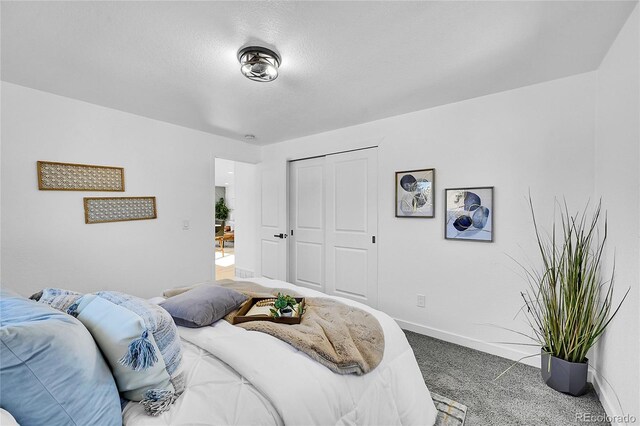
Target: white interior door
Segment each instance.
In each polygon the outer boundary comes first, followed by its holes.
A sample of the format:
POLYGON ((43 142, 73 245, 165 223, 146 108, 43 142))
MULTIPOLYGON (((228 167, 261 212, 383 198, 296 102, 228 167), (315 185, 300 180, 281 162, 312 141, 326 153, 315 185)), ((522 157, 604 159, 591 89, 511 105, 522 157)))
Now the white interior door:
POLYGON ((325 254, 324 244, 325 234, 325 212, 324 193, 325 157, 291 162, 289 168, 289 222, 290 226, 289 247, 289 281, 295 284, 323 291, 325 290, 324 282, 325 268, 324 258, 325 254))
POLYGON ((325 227, 325 255, 326 267, 325 280, 326 292, 359 301, 373 307, 377 307, 377 245, 375 240, 377 233, 377 149, 367 149, 325 156, 325 210, 326 214, 325 227))
POLYGON ((261 269, 260 274, 264 277, 281 280, 286 280, 286 257, 287 253, 286 242, 286 216, 281 213, 280 208, 283 204, 284 191, 279 183, 278 174, 275 168, 261 169, 260 176, 261 200, 260 225, 260 265, 261 269))

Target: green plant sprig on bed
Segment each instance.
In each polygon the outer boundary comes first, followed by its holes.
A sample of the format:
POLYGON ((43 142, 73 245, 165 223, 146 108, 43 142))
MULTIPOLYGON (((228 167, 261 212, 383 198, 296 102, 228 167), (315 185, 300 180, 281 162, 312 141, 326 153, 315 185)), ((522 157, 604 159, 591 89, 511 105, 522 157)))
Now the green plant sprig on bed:
POLYGON ((276 318, 280 317, 280 311, 290 306, 293 310, 297 304, 296 299, 291 296, 287 295, 283 295, 282 293, 278 293, 277 297, 274 303, 274 308, 270 309, 271 314, 276 318))
POLYGON ((531 197, 529 200, 537 241, 543 264, 541 269, 525 268, 530 288, 521 293, 525 306, 525 314, 534 334, 533 338, 545 351, 554 356, 570 362, 585 362, 588 351, 597 341, 616 314, 629 293, 630 287, 612 313, 615 266, 615 260, 610 280, 601 279, 602 257, 607 236, 607 220, 605 216, 603 237, 599 239, 599 225, 601 213, 601 201, 597 206, 591 217, 587 217, 588 205, 581 214, 571 215, 565 202, 560 211, 562 229, 561 235, 557 235, 555 219, 551 235, 543 236, 538 227, 531 197))

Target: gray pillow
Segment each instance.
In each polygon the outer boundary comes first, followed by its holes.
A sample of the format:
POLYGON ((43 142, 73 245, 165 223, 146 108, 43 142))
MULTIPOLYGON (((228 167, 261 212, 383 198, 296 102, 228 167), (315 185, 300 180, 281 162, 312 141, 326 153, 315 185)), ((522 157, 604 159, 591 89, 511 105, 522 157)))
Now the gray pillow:
POLYGON ((246 296, 234 290, 214 285, 201 285, 183 293, 168 299, 159 305, 170 313, 177 325, 193 328, 207 326, 219 320, 236 309, 247 300, 246 296))

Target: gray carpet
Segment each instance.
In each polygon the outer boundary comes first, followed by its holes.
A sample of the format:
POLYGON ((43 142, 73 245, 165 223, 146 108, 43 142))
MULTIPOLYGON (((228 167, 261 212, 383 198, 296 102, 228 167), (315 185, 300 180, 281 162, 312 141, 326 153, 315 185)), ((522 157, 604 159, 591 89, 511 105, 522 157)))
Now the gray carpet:
MULTIPOLYGON (((572 397, 555 391, 542 382, 539 369, 530 366, 519 364, 496 381, 493 380, 513 363, 509 360, 408 331, 404 331, 412 347, 426 383, 430 391, 447 397, 467 406, 465 426, 550 425, 557 426, 586 424, 576 419, 576 413, 590 413, 595 416, 606 415, 593 389, 581 397, 572 397)), ((609 423, 588 422, 589 425, 601 425, 609 423)))

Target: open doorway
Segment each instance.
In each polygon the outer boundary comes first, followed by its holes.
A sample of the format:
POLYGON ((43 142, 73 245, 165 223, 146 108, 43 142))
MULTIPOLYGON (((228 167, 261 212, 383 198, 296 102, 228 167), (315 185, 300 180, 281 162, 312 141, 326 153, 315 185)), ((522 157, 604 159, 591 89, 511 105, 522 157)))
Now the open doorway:
POLYGON ((255 165, 219 158, 215 158, 215 235, 214 239, 215 251, 215 275, 217 280, 238 277, 245 278, 253 276, 255 254, 256 222, 257 218, 255 210, 256 191, 255 187, 256 177, 255 165))

